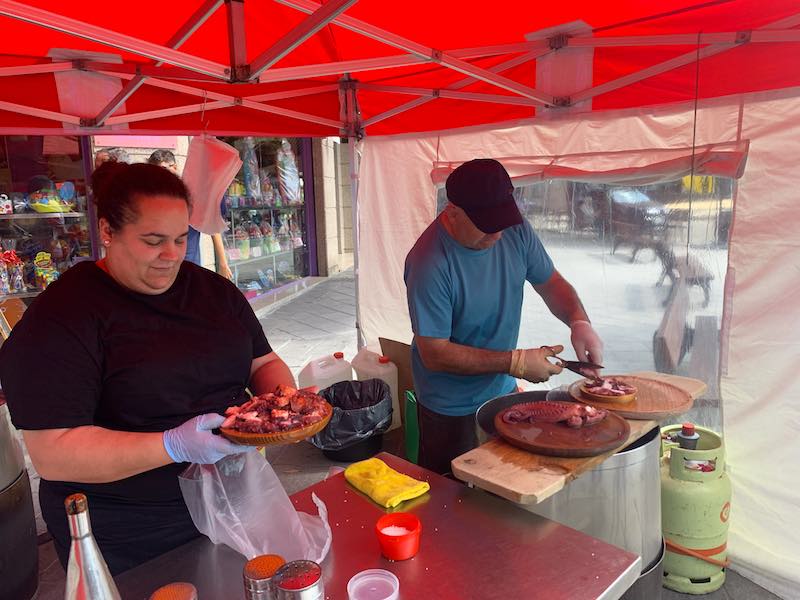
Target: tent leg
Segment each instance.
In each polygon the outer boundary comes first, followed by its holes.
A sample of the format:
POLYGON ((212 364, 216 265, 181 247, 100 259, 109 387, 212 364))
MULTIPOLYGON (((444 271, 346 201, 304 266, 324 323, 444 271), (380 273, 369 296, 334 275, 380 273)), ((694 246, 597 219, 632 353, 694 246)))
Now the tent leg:
POLYGON ((359 172, 360 168, 359 157, 356 147, 358 142, 355 136, 348 137, 352 205, 352 224, 355 296, 356 327, 357 347, 359 350, 365 346, 365 341, 361 327, 361 322, 359 288, 359 243, 360 238, 359 231, 359 213, 358 204, 359 172))

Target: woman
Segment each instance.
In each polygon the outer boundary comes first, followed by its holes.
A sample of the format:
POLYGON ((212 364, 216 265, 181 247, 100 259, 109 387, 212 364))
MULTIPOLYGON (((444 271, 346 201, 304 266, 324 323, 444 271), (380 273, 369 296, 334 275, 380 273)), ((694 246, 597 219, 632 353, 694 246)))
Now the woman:
POLYGON ((65 497, 79 490, 88 496, 94 534, 112 573, 119 573, 198 536, 179 490, 178 475, 188 462, 210 464, 227 455, 248 450, 210 432, 221 424, 224 408, 241 402, 247 386, 255 394, 271 391, 280 383, 295 385, 290 370, 272 350, 253 311, 238 289, 224 278, 184 260, 190 206, 187 188, 176 175, 156 165, 107 162, 95 171, 92 179, 105 258, 95 263, 81 263, 68 270, 33 302, 0 351, 0 378, 15 426, 21 430, 33 463, 42 478, 39 493, 42 512, 62 563, 67 564, 70 537, 63 505, 65 497))

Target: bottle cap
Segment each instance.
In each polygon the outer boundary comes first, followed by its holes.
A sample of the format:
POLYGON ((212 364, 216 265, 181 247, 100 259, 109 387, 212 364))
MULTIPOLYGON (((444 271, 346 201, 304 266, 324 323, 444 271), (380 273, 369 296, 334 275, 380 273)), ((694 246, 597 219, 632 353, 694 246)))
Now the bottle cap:
POLYGON ((254 557, 245 564, 243 572, 245 578, 253 580, 259 580, 271 578, 279 568, 285 564, 285 559, 279 555, 273 554, 267 554, 254 557))
POLYGON ((386 364, 390 362, 390 360, 388 356, 380 356, 378 360, 379 360, 379 363, 384 364, 386 364))
POLYGON ((337 359, 343 359, 344 357, 344 353, 342 352, 336 352, 332 355, 337 359))
POLYGON ((184 582, 176 582, 164 586, 156 590, 149 598, 149 600, 198 600, 197 590, 192 584, 184 582))
POLYGON ((278 590, 293 591, 298 591, 305 590, 314 586, 318 585, 322 577, 321 567, 316 563, 309 560, 295 560, 284 565, 278 570, 274 576, 275 583, 278 590))
POLYGON ((686 422, 688 423, 683 423, 682 426, 681 433, 685 436, 693 436, 695 433, 695 428, 694 424, 690 423, 686 422))
POLYGON ((87 511, 88 507, 88 502, 86 496, 80 492, 69 496, 65 500, 65 508, 68 515, 76 515, 87 511))

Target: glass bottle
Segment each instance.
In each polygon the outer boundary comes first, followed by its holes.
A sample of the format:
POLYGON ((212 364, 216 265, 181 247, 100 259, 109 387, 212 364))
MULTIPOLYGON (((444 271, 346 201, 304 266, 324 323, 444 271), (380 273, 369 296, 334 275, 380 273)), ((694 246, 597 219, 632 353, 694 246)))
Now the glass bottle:
POLYGON ((92 533, 88 510, 88 502, 85 495, 79 493, 68 496, 65 503, 71 538, 71 543, 67 571, 65 600, 121 600, 121 597, 92 533))

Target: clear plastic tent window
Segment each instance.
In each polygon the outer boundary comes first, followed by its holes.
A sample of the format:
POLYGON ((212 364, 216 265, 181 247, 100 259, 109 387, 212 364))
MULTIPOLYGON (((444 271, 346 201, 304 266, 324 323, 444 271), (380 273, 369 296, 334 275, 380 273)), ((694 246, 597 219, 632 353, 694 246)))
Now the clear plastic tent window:
MULTIPOLYGON (((652 371, 676 374, 703 380, 708 387, 690 412, 680 417, 721 432, 722 422, 719 383, 719 332, 723 307, 723 286, 728 259, 728 239, 733 203, 734 180, 726 177, 687 176, 642 186, 582 182, 571 180, 548 180, 516 186, 515 195, 520 210, 542 240, 560 273, 575 287, 601 337, 606 341, 604 363, 606 374, 652 371)), ((540 297, 526 285, 519 348, 564 342, 564 326, 555 319, 536 317, 549 314, 540 297)), ((579 376, 566 371, 547 382, 549 388, 574 382, 579 376)), ((448 201, 443 186, 437 190, 437 215, 448 201)))

